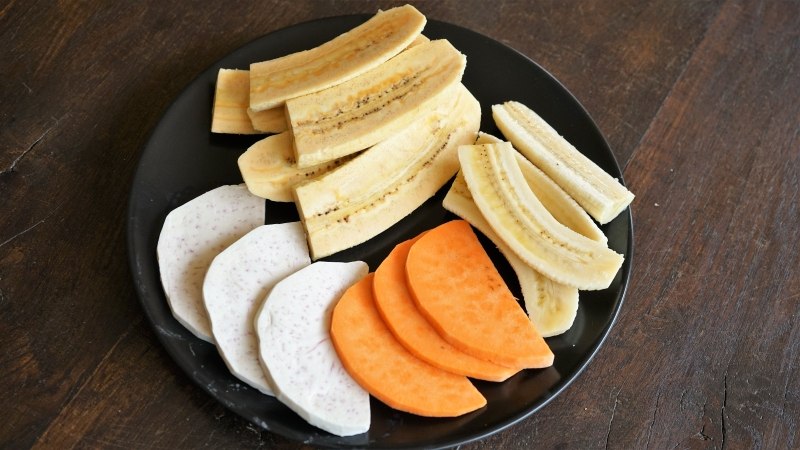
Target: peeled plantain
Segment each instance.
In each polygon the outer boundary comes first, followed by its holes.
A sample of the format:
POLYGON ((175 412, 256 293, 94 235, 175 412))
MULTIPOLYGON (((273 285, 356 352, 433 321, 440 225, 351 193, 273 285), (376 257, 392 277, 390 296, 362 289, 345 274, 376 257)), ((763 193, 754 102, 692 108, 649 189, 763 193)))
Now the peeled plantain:
POLYGON ((458 170, 457 149, 459 145, 473 142, 480 124, 480 105, 464 86, 458 85, 455 98, 441 97, 438 105, 399 133, 367 150, 340 167, 314 180, 295 186, 295 200, 306 230, 313 259, 321 258, 361 243, 377 235, 410 213, 434 194, 458 170))

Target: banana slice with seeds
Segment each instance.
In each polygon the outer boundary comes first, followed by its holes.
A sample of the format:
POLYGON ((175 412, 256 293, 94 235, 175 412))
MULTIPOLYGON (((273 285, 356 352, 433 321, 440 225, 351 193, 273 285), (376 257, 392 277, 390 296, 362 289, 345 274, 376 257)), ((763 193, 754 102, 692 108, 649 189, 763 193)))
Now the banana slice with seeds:
MULTIPOLYGON (((607 244, 607 238, 604 234, 582 207, 548 176, 519 153, 515 151, 515 156, 526 181, 537 197, 556 220, 574 231, 599 242, 607 244)), ((496 143, 505 142, 494 136, 481 132, 475 144, 496 143)))
POLYGON ((295 197, 298 210, 305 226, 313 259, 321 258, 361 243, 377 235, 407 215, 436 193, 458 170, 457 147, 473 142, 480 124, 480 105, 464 86, 458 85, 457 98, 440 98, 440 104, 401 132, 369 149, 347 163, 321 177, 295 187, 295 197))
POLYGON ((466 63, 466 58, 446 40, 437 40, 427 43, 416 45, 374 69, 348 81, 326 90, 286 101, 286 111, 294 138, 298 167, 306 167, 319 164, 365 149, 401 131, 440 102, 439 97, 455 97, 466 63))
POLYGON ((511 143, 464 146, 459 148, 459 160, 470 191, 481 212, 491 226, 522 260, 541 273, 557 282, 585 290, 606 289, 615 277, 624 260, 623 256, 601 244, 571 230, 558 222, 546 209, 527 184, 520 169, 511 143))
POLYGON ((621 184, 579 151, 561 136, 546 122, 531 109, 520 103, 514 101, 492 106, 494 120, 507 139, 524 155, 564 189, 571 196, 593 217, 601 224, 609 223, 632 202, 634 195, 621 184))
POLYGON ((257 111, 282 106, 286 100, 328 88, 344 82, 380 65, 399 53, 417 38, 426 24, 426 17, 412 6, 407 5, 379 12, 365 23, 313 49, 250 65, 250 107, 257 111))

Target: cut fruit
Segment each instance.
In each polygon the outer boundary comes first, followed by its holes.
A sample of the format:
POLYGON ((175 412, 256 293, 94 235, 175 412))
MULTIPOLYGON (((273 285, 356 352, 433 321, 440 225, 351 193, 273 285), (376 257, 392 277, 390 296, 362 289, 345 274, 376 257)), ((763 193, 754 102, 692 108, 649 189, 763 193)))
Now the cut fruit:
POLYGON ((288 129, 288 125, 285 113, 285 109, 282 107, 277 107, 260 111, 255 111, 248 107, 247 109, 247 113, 255 130, 268 133, 280 133, 288 129))
POLYGON ((260 360, 267 375, 275 389, 276 397, 312 425, 339 436, 348 436, 368 431, 370 423, 370 403, 368 393, 358 385, 343 367, 331 342, 329 330, 333 308, 346 289, 368 274, 368 267, 364 262, 357 261, 349 263, 317 262, 287 277, 275 285, 264 301, 255 319, 255 329, 258 336, 260 360))
POLYGON ((524 368, 542 368, 552 365, 554 356, 550 349, 513 296, 467 222, 462 220, 453 220, 430 230, 411 247, 406 263, 406 270, 408 285, 420 312, 446 341, 463 352, 507 367, 524 368))
POLYGON ((507 102, 492 107, 494 119, 498 127, 515 147, 568 193, 593 217, 601 224, 608 223, 618 215, 633 201, 634 195, 615 179, 580 152, 531 109, 518 102, 507 102))
POLYGON ((312 179, 326 173, 352 158, 348 157, 303 169, 299 169, 296 164, 292 143, 292 138, 289 131, 259 140, 238 158, 238 165, 243 178, 250 192, 254 195, 278 202, 289 202, 293 200, 292 193, 293 187, 298 183, 312 179))
POLYGON ((455 348, 442 338, 435 329, 419 311, 407 286, 405 265, 409 249, 417 239, 413 239, 397 245, 374 272, 374 296, 376 305, 382 318, 397 340, 413 355, 430 364, 452 373, 478 379, 500 382, 506 380, 519 370, 502 366, 469 355, 455 348))
MULTIPOLYGON (((547 210, 561 223, 576 232, 596 241, 606 244, 608 239, 602 231, 583 208, 555 182, 518 152, 515 152, 515 156, 525 179, 531 189, 547 210)), ((497 143, 502 143, 503 141, 489 134, 480 132, 476 144, 497 143)), ((465 183, 462 176, 459 182, 465 183)))
POLYGON ((441 97, 454 99, 466 64, 466 58, 446 40, 437 40, 409 48, 385 63, 357 77, 329 89, 286 101, 286 111, 294 138, 298 167, 307 167, 342 157, 370 147, 400 131, 442 102, 441 97))
POLYGON ((409 214, 429 198, 454 175, 458 168, 457 149, 459 145, 473 142, 480 123, 480 105, 465 87, 459 85, 458 97, 444 102, 401 132, 374 146, 338 168, 316 179, 295 187, 295 200, 306 230, 313 259, 321 258, 361 243, 379 234, 409 214))
POLYGON ((444 371, 422 361, 410 353, 398 342, 382 320, 375 306, 373 295, 373 275, 370 274, 346 291, 334 309, 331 325, 331 336, 337 352, 344 366, 355 380, 376 398, 394 409, 428 417, 455 417, 478 409, 486 405, 486 400, 467 378, 444 371))
POLYGON ((425 26, 426 18, 412 6, 406 5, 380 12, 363 24, 313 49, 250 65, 250 106, 257 111, 282 106, 286 100, 322 90, 342 83, 383 63, 396 55, 413 42, 425 26))
POLYGON ((508 143, 459 147, 459 157, 463 173, 473 198, 480 211, 492 228, 520 258, 533 268, 554 281, 580 289, 591 290, 604 289, 608 287, 618 272, 624 258, 604 245, 577 233, 559 223, 545 208, 527 184, 519 167, 513 147, 508 143))
POLYGON ((508 261, 518 278, 526 311, 537 330, 544 337, 550 337, 564 333, 572 326, 579 306, 579 293, 576 288, 555 282, 537 272, 520 259, 502 239, 495 233, 474 202, 461 172, 459 172, 443 201, 444 208, 464 219, 480 231, 495 244, 508 261))
POLYGON ((260 226, 232 244, 215 258, 208 269, 203 286, 204 303, 210 319, 212 332, 220 354, 231 372, 238 378, 262 392, 273 396, 273 391, 260 365, 258 355, 258 343, 253 324, 254 316, 267 293, 279 281, 311 263, 300 222, 289 223, 260 226))
POLYGON ((272 109, 252 114, 249 108, 249 71, 245 70, 225 69, 220 69, 217 78, 212 113, 211 131, 215 133, 242 134, 257 134, 267 132, 278 132, 288 129, 283 108, 272 109))
POLYGON ((203 304, 202 289, 205 274, 214 257, 236 240, 255 228, 264 224, 265 212, 265 201, 249 193, 244 185, 229 185, 214 189, 173 210, 167 215, 158 240, 157 253, 161 281, 171 310, 177 320, 199 338, 214 343, 207 313, 203 304))

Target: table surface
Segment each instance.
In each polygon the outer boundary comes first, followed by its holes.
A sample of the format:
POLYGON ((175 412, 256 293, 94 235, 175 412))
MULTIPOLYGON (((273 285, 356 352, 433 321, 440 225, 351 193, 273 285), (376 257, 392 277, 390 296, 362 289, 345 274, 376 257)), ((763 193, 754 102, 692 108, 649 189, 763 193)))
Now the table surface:
MULTIPOLYGON (((462 448, 723 448, 795 448, 800 446, 800 371, 796 370, 800 351, 800 208, 800 2, 716 0, 697 2, 615 0, 568 2, 550 0, 538 2, 429 1, 416 4, 428 17, 468 27, 520 50, 555 75, 588 109, 607 138, 634 193, 635 261, 626 302, 604 346, 577 381, 535 415, 497 434, 462 448)), ((270 31, 319 17, 370 12, 393 3, 356 1, 230 2, 58 2, 9 0, 0 5, 0 278, 0 447, 297 448, 299 444, 255 427, 224 408, 189 379, 162 349, 138 302, 127 262, 126 227, 127 198, 142 146, 168 105, 197 74, 232 50, 270 31)))

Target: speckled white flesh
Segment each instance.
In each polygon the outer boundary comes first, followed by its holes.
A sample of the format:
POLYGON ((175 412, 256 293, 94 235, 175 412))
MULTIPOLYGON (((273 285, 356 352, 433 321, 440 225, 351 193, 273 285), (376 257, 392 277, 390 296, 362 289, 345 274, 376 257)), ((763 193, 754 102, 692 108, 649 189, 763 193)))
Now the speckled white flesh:
POLYGON ((297 272, 277 284, 267 297, 256 318, 255 325, 259 340, 261 362, 276 390, 276 397, 312 425, 339 436, 350 436, 368 431, 370 424, 369 395, 346 372, 332 344, 330 337, 330 320, 334 307, 346 289, 368 274, 368 266, 362 262, 339 263, 319 261, 297 272))
POLYGON ((251 230, 264 223, 265 213, 265 201, 249 193, 245 185, 229 185, 214 189, 188 202, 169 213, 162 228, 157 246, 157 254, 161 280, 168 303, 176 319, 198 337, 209 342, 214 343, 207 314, 203 305, 202 286, 207 269, 214 257, 231 244, 251 230))
POLYGON ((231 372, 237 377, 265 394, 273 395, 273 390, 264 374, 258 359, 258 342, 253 325, 254 317, 264 298, 276 283, 296 271, 310 264, 307 246, 302 227, 299 222, 260 226, 234 243, 216 257, 208 269, 203 287, 204 302, 211 321, 211 328, 219 351, 231 372))

